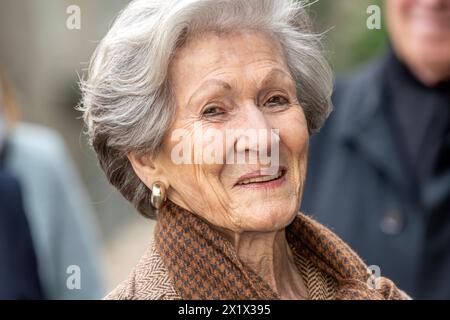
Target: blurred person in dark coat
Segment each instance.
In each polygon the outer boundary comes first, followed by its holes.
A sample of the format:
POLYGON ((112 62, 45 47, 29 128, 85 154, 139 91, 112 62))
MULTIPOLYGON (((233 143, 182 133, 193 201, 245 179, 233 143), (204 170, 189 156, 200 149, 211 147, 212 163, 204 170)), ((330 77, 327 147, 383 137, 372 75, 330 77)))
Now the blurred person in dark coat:
POLYGON ((50 128, 20 121, 19 107, 12 88, 5 75, 0 74, 0 97, 1 109, 0 140, 2 144, 4 168, 16 178, 21 188, 24 208, 36 254, 37 266, 43 293, 46 299, 99 299, 104 295, 103 280, 100 271, 100 236, 97 231, 93 211, 91 205, 72 160, 60 135, 50 128), (71 276, 76 274, 72 270, 80 270, 79 285, 69 286, 71 276))
POLYGON ((31 238, 28 224, 22 203, 22 199, 19 184, 16 178, 0 169, 0 299, 38 299, 43 298, 38 274, 35 253, 31 238))
POLYGON ((26 215, 23 206, 20 185, 16 177, 4 169, 5 143, 5 119, 3 113, 1 90, 0 92, 0 299, 38 299, 43 298, 41 288, 37 267, 36 258, 33 244, 26 215))
POLYGON ((450 299, 450 63, 450 0, 386 0, 385 4, 391 48, 383 58, 351 75, 338 79, 334 95, 334 111, 322 131, 311 141, 308 174, 302 209, 330 227, 362 255, 366 263, 379 266, 382 275, 391 278, 414 298, 437 298, 450 299))

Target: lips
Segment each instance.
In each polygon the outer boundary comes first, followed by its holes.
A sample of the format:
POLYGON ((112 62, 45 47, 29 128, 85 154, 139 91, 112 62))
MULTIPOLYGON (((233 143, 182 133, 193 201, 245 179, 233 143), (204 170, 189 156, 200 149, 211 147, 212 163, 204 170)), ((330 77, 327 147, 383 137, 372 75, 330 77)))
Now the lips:
POLYGON ((273 174, 264 174, 259 170, 253 172, 245 175, 241 176, 236 183, 235 186, 242 186, 261 185, 268 184, 275 181, 282 179, 285 175, 287 171, 285 167, 281 167, 273 174))

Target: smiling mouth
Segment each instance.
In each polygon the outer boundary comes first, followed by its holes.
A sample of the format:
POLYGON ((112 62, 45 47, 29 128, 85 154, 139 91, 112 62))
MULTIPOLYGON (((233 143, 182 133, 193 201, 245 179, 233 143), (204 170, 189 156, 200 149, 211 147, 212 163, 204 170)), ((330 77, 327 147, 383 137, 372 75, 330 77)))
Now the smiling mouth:
POLYGON ((238 181, 235 185, 236 186, 267 186, 271 185, 276 186, 277 182, 282 182, 282 181, 286 174, 287 169, 282 167, 280 167, 278 171, 275 174, 271 175, 257 175, 242 179, 238 181))

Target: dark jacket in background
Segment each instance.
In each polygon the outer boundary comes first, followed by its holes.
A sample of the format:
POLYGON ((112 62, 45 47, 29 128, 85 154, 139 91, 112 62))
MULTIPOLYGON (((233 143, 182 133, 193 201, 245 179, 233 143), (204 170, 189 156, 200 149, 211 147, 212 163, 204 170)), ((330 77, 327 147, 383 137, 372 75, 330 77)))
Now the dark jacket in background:
POLYGON ((381 270, 381 275, 389 278, 414 298, 450 298, 450 134, 449 129, 450 87, 448 82, 434 88, 427 88, 418 82, 391 52, 383 59, 351 76, 338 80, 333 98, 334 110, 321 132, 311 138, 307 179, 301 209, 328 226, 340 236, 370 265, 378 265, 381 270))
POLYGON ((38 299, 42 298, 41 288, 38 276, 35 254, 25 213, 23 209, 20 188, 18 182, 13 176, 6 172, 0 169, 0 299, 38 299))

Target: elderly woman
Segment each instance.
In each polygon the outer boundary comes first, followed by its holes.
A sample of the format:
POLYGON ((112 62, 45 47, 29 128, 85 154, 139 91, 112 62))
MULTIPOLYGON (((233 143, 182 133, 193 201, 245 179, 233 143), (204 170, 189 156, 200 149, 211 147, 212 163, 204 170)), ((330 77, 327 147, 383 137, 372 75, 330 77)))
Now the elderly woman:
POLYGON ((99 45, 91 61, 88 79, 82 83, 83 95, 82 109, 90 138, 102 168, 111 183, 144 215, 157 220, 153 242, 129 278, 108 295, 107 299, 399 299, 407 297, 387 279, 373 277, 359 257, 333 233, 310 218, 298 212, 305 179, 309 136, 320 128, 330 111, 331 72, 319 49, 319 38, 310 32, 304 7, 292 0, 135 0, 118 16, 109 32, 99 45))

